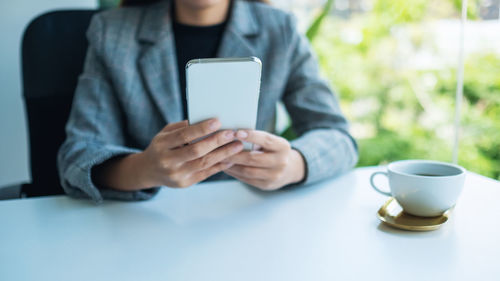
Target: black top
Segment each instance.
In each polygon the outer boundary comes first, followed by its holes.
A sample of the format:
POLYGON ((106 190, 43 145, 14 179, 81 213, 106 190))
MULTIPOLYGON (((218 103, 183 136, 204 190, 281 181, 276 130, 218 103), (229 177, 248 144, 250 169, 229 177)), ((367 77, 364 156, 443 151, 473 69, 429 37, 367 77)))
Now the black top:
POLYGON ((178 70, 180 86, 182 97, 184 119, 187 119, 186 79, 185 67, 187 62, 192 59, 205 58, 212 58, 216 56, 225 27, 227 21, 220 24, 209 26, 194 26, 178 23, 174 16, 173 19, 173 31, 174 35, 178 70))

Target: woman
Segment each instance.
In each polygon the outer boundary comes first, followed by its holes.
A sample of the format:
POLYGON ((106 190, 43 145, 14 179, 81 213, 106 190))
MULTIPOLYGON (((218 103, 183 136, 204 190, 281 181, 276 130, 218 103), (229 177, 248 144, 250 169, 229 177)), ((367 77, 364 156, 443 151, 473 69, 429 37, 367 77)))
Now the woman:
POLYGON ((291 16, 266 4, 239 0, 184 0, 146 1, 124 1, 124 7, 100 13, 93 18, 87 33, 89 45, 84 71, 79 79, 72 110, 67 126, 67 138, 59 151, 58 164, 62 184, 68 195, 91 198, 98 203, 105 198, 125 200, 142 200, 150 198, 158 192, 159 186, 176 187, 187 187, 209 178, 214 180, 232 177, 263 190, 274 190, 291 184, 309 184, 340 173, 354 166, 357 160, 357 146, 347 130, 347 123, 341 112, 337 101, 325 82, 319 78, 317 63, 305 38, 298 34, 291 16), (184 64, 190 59, 208 57, 243 57, 258 56, 263 64, 257 130, 218 131, 221 125, 216 119, 189 125, 186 120, 184 64), (293 128, 299 137, 291 142, 273 134, 276 103, 282 100, 291 116, 293 128), (242 151, 242 140, 256 144, 261 148, 255 152, 242 151), (217 132, 200 142, 189 144, 194 139, 217 132))

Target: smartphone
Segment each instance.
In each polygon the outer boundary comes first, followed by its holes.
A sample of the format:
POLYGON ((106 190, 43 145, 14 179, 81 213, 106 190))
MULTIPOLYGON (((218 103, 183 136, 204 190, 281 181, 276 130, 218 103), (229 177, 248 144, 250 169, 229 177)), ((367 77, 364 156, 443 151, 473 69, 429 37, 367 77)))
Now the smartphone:
MULTIPOLYGON (((256 127, 260 89, 262 64, 259 58, 253 57, 246 57, 242 58, 221 58, 199 59, 190 60, 186 65, 186 87, 188 120, 191 125, 212 118, 218 118, 221 123, 223 129, 255 129, 256 127)), ((245 150, 249 150, 252 148, 251 144, 244 143, 245 150)))

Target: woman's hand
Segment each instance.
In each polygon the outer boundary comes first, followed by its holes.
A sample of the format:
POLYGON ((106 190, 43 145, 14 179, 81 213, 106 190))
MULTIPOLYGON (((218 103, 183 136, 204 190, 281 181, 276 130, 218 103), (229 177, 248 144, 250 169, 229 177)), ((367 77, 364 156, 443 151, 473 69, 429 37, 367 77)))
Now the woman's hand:
POLYGON ((251 130, 239 130, 236 135, 237 139, 255 144, 260 148, 254 151, 243 151, 225 160, 229 164, 235 164, 224 172, 244 182, 263 190, 276 190, 288 184, 295 183, 302 181, 305 175, 305 163, 301 154, 297 151, 291 148, 290 144, 286 139, 263 131, 251 130))
POLYGON ((163 128, 153 139, 148 147, 141 153, 129 155, 123 158, 113 159, 98 167, 96 171, 96 181, 106 187, 122 190, 138 190, 157 186, 180 187, 187 187, 197 183, 223 170, 229 168, 232 164, 221 161, 242 151, 244 145, 235 139, 235 133, 230 130, 221 131, 217 132, 221 125, 217 119, 211 119, 194 125, 188 125, 187 121, 170 124, 163 128), (205 138, 195 143, 191 142, 203 137, 205 138))

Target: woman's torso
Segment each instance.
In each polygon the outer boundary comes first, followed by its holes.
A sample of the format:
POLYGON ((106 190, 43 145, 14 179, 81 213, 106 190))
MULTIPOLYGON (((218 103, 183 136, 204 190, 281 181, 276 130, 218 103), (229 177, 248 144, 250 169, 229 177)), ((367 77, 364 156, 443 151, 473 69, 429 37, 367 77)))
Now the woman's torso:
MULTIPOLYGON (((108 74, 108 79, 114 90, 116 101, 121 109, 121 116, 124 121, 127 146, 143 149, 148 145, 153 137, 168 123, 177 122, 183 120, 182 99, 179 83, 174 38, 172 30, 169 1, 164 1, 147 7, 121 8, 101 13, 100 17, 104 23, 100 41, 102 53, 98 54, 108 74)), ((257 125, 257 129, 272 131, 274 126, 276 104, 285 92, 290 65, 289 35, 289 15, 266 5, 236 0, 234 4, 217 52, 217 57, 241 57, 256 56, 262 60, 262 76, 257 125)))

